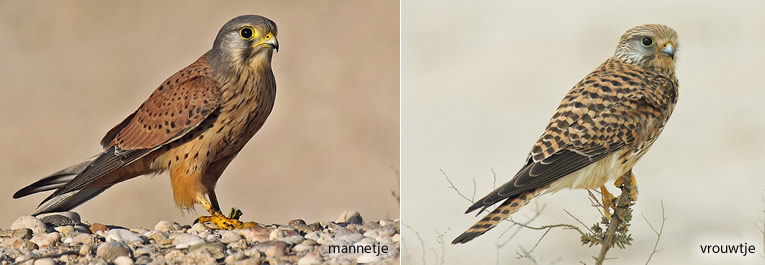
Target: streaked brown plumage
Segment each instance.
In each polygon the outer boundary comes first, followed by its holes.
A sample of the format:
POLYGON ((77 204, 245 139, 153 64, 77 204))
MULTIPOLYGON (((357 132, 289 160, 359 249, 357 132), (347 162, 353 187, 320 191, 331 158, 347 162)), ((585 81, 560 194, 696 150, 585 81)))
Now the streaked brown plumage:
POLYGON ((607 182, 631 173, 632 168, 651 146, 663 129, 677 101, 679 84, 674 72, 676 50, 678 46, 676 32, 667 26, 652 24, 635 27, 627 31, 620 39, 615 54, 572 88, 564 98, 542 135, 533 147, 522 169, 510 180, 470 206, 466 213, 480 209, 479 213, 498 202, 503 201, 498 207, 454 240, 452 244, 465 243, 491 229, 540 194, 558 191, 565 188, 590 189, 601 187, 607 182))
MULTIPOLYGON (((274 22, 262 16, 247 15, 234 18, 223 26, 217 36, 212 49, 192 64, 181 70, 163 82, 137 110, 108 132, 101 142, 104 152, 82 163, 56 173, 24 188, 14 194, 14 198, 52 189, 57 190, 43 201, 34 214, 69 210, 90 199, 117 183, 142 175, 169 171, 176 204, 183 208, 193 208, 194 204, 202 204, 214 216, 222 216, 214 190, 216 182, 226 167, 249 140, 261 127, 272 110, 276 93, 276 84, 271 68, 271 60, 274 48, 278 51, 277 30, 274 22), (211 203, 204 196, 209 196, 211 203)), ((220 228, 229 228, 238 221, 217 220, 220 228)))

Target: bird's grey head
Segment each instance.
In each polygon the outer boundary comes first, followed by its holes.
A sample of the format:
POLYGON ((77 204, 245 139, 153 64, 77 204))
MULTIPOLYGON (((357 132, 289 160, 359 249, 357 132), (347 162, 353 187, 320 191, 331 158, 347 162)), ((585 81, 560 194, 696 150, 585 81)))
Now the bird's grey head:
POLYGON ((278 51, 279 45, 277 38, 277 28, 275 23, 269 19, 258 15, 244 15, 235 18, 226 23, 220 30, 214 42, 213 47, 210 53, 210 59, 212 66, 221 70, 236 71, 231 67, 236 68, 256 67, 264 63, 269 64, 274 50, 278 51))
POLYGON ((667 26, 658 24, 648 24, 631 28, 626 32, 622 36, 617 47, 614 57, 624 62, 636 64, 646 67, 654 67, 668 69, 674 69, 677 57, 676 55, 679 47, 677 34, 675 30, 667 26))

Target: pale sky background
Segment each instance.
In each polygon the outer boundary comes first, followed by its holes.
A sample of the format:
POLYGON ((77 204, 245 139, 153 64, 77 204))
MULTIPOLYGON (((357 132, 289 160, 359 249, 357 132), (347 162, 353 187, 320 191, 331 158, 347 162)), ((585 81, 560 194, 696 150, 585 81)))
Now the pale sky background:
MULTIPOLYGON (((334 220, 344 210, 358 210, 366 220, 394 219, 399 217, 399 204, 390 192, 398 191, 399 139, 399 3, 389 1, 46 1, 0 1, 0 103, 0 214, 0 227, 7 227, 19 216, 29 214, 49 193, 13 200, 11 196, 15 191, 51 173, 101 152, 99 142, 105 133, 137 108, 164 79, 191 63, 208 50, 221 26, 234 17, 245 14, 259 14, 270 18, 278 25, 281 50, 272 58, 278 89, 275 108, 264 126, 226 170, 215 188, 222 208, 239 207, 244 213, 243 220, 283 224, 298 217, 310 222, 334 220)), ((164 174, 154 177, 140 177, 117 185, 77 209, 84 221, 127 226, 153 227, 161 219, 190 224, 197 216, 193 213, 184 215, 174 204, 168 175, 164 174)), ((199 215, 207 212, 197 207, 199 215)))
MULTIPOLYGON (((516 260, 516 250, 531 248, 543 232, 524 229, 499 251, 495 246, 510 237, 499 235, 510 226, 507 222, 465 245, 451 246, 449 242, 481 218, 462 214, 469 204, 452 190, 439 170, 444 170, 464 193, 471 194, 474 177, 477 185, 476 198, 492 190, 492 169, 496 170, 500 184, 514 175, 566 92, 583 77, 612 55, 620 35, 633 26, 650 23, 665 23, 678 31, 680 44, 677 67, 680 84, 679 102, 663 134, 634 170, 640 190, 632 224, 633 245, 624 250, 612 249, 608 256, 618 258, 606 264, 645 264, 656 238, 641 215, 657 226, 661 218, 660 201, 664 203, 667 219, 659 247, 662 251, 654 255, 650 264, 765 264, 763 238, 757 227, 763 219, 765 184, 765 139, 765 109, 761 106, 765 98, 765 15, 765 1, 749 1, 731 5, 731 1, 589 1, 585 4, 565 1, 457 1, 417 0, 402 2, 402 174, 403 264, 440 264, 442 255, 445 264, 532 264, 527 260, 516 260), (743 257, 739 254, 700 254, 700 244, 755 244, 759 254, 743 257), (424 251, 414 231, 423 239, 424 251), (443 245, 438 242, 439 234, 444 234, 443 245)), ((580 245, 578 233, 568 230, 552 230, 533 252, 545 264, 592 264, 600 249, 580 245)), ((540 197, 536 202, 547 207, 533 225, 576 223, 562 211, 566 209, 590 226, 600 218, 583 191, 564 191, 540 197)), ((533 216, 533 203, 514 215, 518 221, 533 216)))

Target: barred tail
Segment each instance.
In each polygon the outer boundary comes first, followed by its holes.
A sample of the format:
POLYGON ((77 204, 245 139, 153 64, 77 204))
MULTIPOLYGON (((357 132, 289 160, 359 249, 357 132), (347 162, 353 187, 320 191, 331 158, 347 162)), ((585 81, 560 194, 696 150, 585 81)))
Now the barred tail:
POLYGON ((498 225, 503 220, 507 218, 512 214, 516 212, 534 198, 538 196, 544 188, 538 189, 523 193, 516 197, 512 197, 507 199, 499 206, 451 242, 454 244, 464 244, 483 234, 498 225))

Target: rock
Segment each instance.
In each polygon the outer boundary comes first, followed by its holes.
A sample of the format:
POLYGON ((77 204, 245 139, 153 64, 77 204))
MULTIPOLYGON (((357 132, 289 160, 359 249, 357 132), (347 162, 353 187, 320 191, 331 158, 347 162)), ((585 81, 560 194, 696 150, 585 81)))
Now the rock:
POLYGON ((400 242, 400 234, 396 234, 391 237, 392 242, 400 242))
POLYGON ((181 229, 181 227, 178 223, 163 220, 161 221, 160 221, 155 225, 154 230, 167 233, 168 232, 179 230, 181 229))
POLYGON ((173 250, 164 255, 164 257, 165 259, 178 261, 183 259, 185 255, 182 251, 178 250, 173 250))
POLYGON ((151 258, 148 256, 140 256, 135 260, 135 264, 148 264, 152 262, 152 258, 151 258))
POLYGON ((26 242, 26 247, 28 250, 32 250, 33 251, 39 249, 39 247, 36 243, 30 242, 26 242))
POLYGON ((159 243, 160 242, 167 239, 166 235, 162 232, 155 231, 151 231, 145 234, 148 239, 153 240, 154 240, 155 243, 159 243))
POLYGON ((381 261, 381 257, 374 253, 365 253, 358 257, 359 258, 355 261, 358 263, 370 263, 379 262, 381 261))
POLYGON ((205 224, 200 223, 196 223, 188 230, 191 232, 201 233, 202 232, 210 230, 204 225, 205 224))
POLYGON ((358 225, 363 224, 363 219, 358 211, 345 211, 334 221, 337 223, 343 223, 360 224, 358 225))
POLYGON ((270 234, 273 229, 258 227, 250 227, 252 228, 247 228, 239 230, 240 235, 244 237, 247 241, 252 242, 261 242, 268 241, 269 239, 270 234))
POLYGON ((204 243, 202 244, 194 245, 189 248, 189 253, 200 252, 204 252, 208 253, 211 258, 215 259, 224 259, 225 255, 226 246, 220 243, 204 243))
POLYGON ((105 242, 98 247, 96 252, 96 256, 103 258, 108 261, 111 261, 120 256, 129 256, 131 251, 129 247, 125 243, 117 242, 105 242))
POLYGON ((297 264, 300 265, 317 265, 322 263, 322 261, 320 257, 315 253, 310 253, 305 256, 299 259, 297 264))
POLYGON ((43 233, 47 232, 47 226, 43 222, 36 218, 32 216, 21 216, 12 223, 10 227, 13 230, 25 228, 30 229, 34 234, 43 233))
POLYGON ((251 257, 251 258, 239 261, 233 264, 238 265, 255 265, 268 264, 272 264, 270 263, 260 263, 262 262, 262 258, 258 257, 251 257))
POLYGON ((114 265, 133 265, 134 263, 134 261, 130 258, 126 256, 120 256, 114 259, 114 265))
POLYGON ((87 226, 80 224, 74 226, 75 231, 79 232, 80 233, 91 233, 91 232, 87 226))
POLYGON ((219 232, 219 233, 221 237, 220 241, 223 243, 227 244, 239 241, 242 237, 239 233, 232 231, 223 230, 219 232))
POLYGON ((69 225, 65 225, 67 226, 60 226, 54 227, 54 231, 55 230, 64 235, 68 235, 72 234, 75 231, 73 226, 69 225))
POLYGON ((297 244, 297 245, 293 247, 293 251, 297 253, 304 252, 312 251, 315 248, 311 245, 305 244, 297 244))
POLYGON ((91 253, 92 249, 92 246, 88 244, 84 244, 79 250, 79 254, 83 256, 85 256, 91 253))
POLYGON ((55 232, 51 232, 53 233, 41 234, 37 234, 30 239, 29 241, 34 243, 36 244, 41 248, 50 248, 54 246, 59 241, 60 237, 59 233, 55 232))
POLYGON ((71 244, 79 245, 80 244, 91 244, 94 242, 94 238, 92 235, 84 233, 82 233, 75 235, 72 239, 71 244))
POLYGON ((11 230, 13 231, 11 235, 12 238, 18 238, 24 240, 28 240, 32 238, 33 234, 32 230, 28 228, 23 228, 19 229, 11 230))
POLYGON ((75 212, 57 212, 53 213, 49 213, 43 214, 37 216, 41 221, 54 227, 63 226, 73 226, 81 223, 81 219, 79 214, 75 212))
POLYGON ((267 257, 280 257, 286 254, 285 250, 288 246, 288 244, 284 242, 280 241, 266 241, 261 243, 254 246, 256 250, 263 251, 267 257))
POLYGON ((147 256, 153 256, 151 255, 157 252, 150 246, 146 246, 148 247, 143 247, 135 249, 135 250, 133 253, 134 257, 147 256))
POLYGON ((229 264, 231 264, 244 259, 247 257, 241 252, 236 252, 234 253, 229 255, 224 259, 224 263, 229 264))
POLYGON ((171 235, 170 238, 173 239, 173 245, 175 245, 177 249, 185 249, 190 247, 191 246, 204 243, 206 242, 203 239, 198 236, 190 234, 184 233, 178 233, 171 235))
POLYGON ((324 229, 324 225, 323 227, 322 224, 318 222, 314 223, 313 223, 307 226, 307 230, 303 232, 310 232, 317 231, 315 232, 321 231, 324 229))
POLYGON ((33 264, 36 265, 54 265, 57 263, 51 258, 41 258, 43 259, 39 259, 35 260, 33 264))
POLYGON ((289 227, 290 226, 293 226, 306 225, 306 222, 304 220, 300 219, 295 219, 288 222, 289 227))
POLYGON ((9 249, 19 249, 23 247, 26 247, 26 242, 24 239, 16 238, 10 238, 3 240, 0 244, 0 249, 4 248, 9 249))
POLYGON ((320 238, 320 237, 319 233, 315 232, 309 232, 311 233, 307 233, 305 236, 306 239, 310 239, 316 241, 320 238))
POLYGON ((106 236, 106 240, 109 241, 128 243, 139 242, 144 242, 144 240, 136 234, 128 230, 124 229, 113 229, 109 230, 106 236))
POLYGON ((95 234, 100 231, 106 231, 110 229, 106 226, 106 225, 98 223, 95 223, 90 225, 90 230, 92 234, 95 234))

